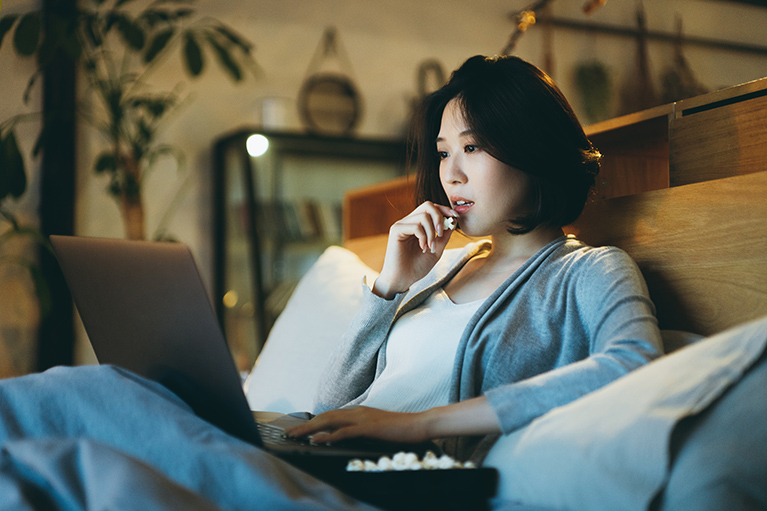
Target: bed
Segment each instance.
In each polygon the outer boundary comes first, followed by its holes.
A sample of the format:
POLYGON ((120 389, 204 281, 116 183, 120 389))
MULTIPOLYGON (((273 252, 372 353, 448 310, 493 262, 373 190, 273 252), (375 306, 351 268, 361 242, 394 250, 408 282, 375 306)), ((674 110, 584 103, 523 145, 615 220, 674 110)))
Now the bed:
MULTIPOLYGON (((767 172, 758 172, 590 202, 579 221, 565 230, 594 245, 617 245, 634 257, 646 277, 669 355, 606 388, 547 415, 517 433, 502 438, 485 462, 499 470, 500 478, 496 495, 486 503, 494 509, 763 509, 767 504, 767 433, 762 425, 767 417, 765 376, 767 329, 767 172), (723 446, 717 452, 706 450, 711 444, 723 446), (702 424, 716 424, 712 431, 704 430, 702 424), (703 420, 708 412, 715 419, 703 420)), ((347 236, 343 247, 331 247, 302 280, 274 328, 248 382, 252 408, 298 411, 310 407, 314 388, 329 350, 350 320, 361 294, 361 276, 374 277, 382 264, 386 235, 379 229, 412 208, 413 180, 404 178, 347 193, 344 222, 347 236)), ((471 240, 453 235, 449 249, 471 240)))
MULTIPOLYGON (((548 413, 498 441, 484 461, 484 469, 498 474, 497 486, 478 488, 472 484, 471 469, 455 477, 455 488, 468 505, 446 506, 429 482, 430 474, 362 474, 359 488, 367 487, 385 509, 603 510, 676 511, 767 509, 767 304, 767 172, 758 172, 591 203, 581 220, 569 229, 590 242, 617 244, 633 256, 647 276, 670 353, 595 392, 548 413), (401 481, 419 481, 418 501, 401 481)), ((61 368, 0 384, 0 438, 0 509, 253 509, 371 509, 362 502, 218 430, 191 414, 185 404, 161 386, 108 366, 75 369, 61 368), (96 428, 80 435, 79 420, 89 417, 96 428), (60 423, 76 418, 66 436, 59 436, 60 423), (57 386, 63 379, 67 384, 65 394, 57 386), (57 396, 40 403, 38 396, 57 396), (26 426, 27 435, 13 433, 26 426)), ((289 412, 311 409, 313 394, 330 350, 348 325, 362 295, 361 277, 374 277, 384 248, 385 234, 348 239, 345 247, 330 246, 303 278, 271 332, 267 343, 245 386, 252 409, 289 412)), ((406 198, 411 184, 404 179, 363 193, 400 190, 406 198)), ((344 489, 364 499, 353 487, 344 489)))

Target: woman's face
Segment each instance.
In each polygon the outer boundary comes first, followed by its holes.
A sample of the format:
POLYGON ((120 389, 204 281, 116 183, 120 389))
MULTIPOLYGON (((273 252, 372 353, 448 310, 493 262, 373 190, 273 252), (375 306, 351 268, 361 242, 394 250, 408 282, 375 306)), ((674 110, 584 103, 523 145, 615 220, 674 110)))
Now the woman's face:
POLYGON ((439 171, 441 183, 453 209, 459 214, 459 226, 463 232, 470 236, 484 236, 506 234, 509 219, 520 217, 526 213, 530 186, 528 177, 522 172, 497 160, 477 145, 474 135, 464 118, 460 103, 455 98, 446 105, 436 143, 440 162, 439 171))

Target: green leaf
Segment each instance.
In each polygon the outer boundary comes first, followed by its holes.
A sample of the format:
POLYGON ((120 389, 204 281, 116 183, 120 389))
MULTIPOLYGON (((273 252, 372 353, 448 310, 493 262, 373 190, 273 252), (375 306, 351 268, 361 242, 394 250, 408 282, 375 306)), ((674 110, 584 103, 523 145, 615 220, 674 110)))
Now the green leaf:
POLYGON ((147 112, 152 119, 157 119, 163 116, 166 112, 171 105, 172 107, 173 101, 170 99, 158 98, 151 100, 147 101, 143 106, 145 107, 147 112))
POLYGON ((94 168, 95 173, 111 172, 115 172, 117 168, 117 161, 114 153, 110 152, 104 152, 97 158, 94 168))
POLYGON ((112 179, 109 184, 107 190, 109 194, 116 198, 118 198, 122 195, 122 191, 123 187, 121 186, 120 182, 115 179, 112 179))
POLYGON ((136 127, 137 131, 137 145, 136 149, 142 154, 137 154, 135 158, 140 159, 144 151, 140 148, 147 146, 149 142, 153 137, 154 133, 150 126, 141 118, 138 122, 136 127))
MULTIPOLYGON (((109 88, 104 91, 104 96, 107 107, 107 112, 110 117, 110 123, 112 126, 117 127, 121 124, 125 112, 122 103, 122 90, 118 88, 109 88)), ((107 83, 107 87, 111 86, 107 83)))
POLYGON ((144 62, 149 63, 161 52, 165 49, 169 41, 173 36, 175 32, 175 28, 170 28, 158 33, 151 42, 148 49, 144 55, 144 62))
POLYGON ((0 173, 0 199, 4 198, 8 195, 18 198, 25 192, 27 185, 25 166, 13 129, 6 134, 4 139, 0 142, 3 146, 0 173))
POLYGON ((230 41, 237 46, 245 53, 249 55, 253 45, 249 42, 245 40, 235 33, 224 26, 219 25, 215 27, 218 32, 230 41))
POLYGON ((194 10, 189 8, 183 9, 185 8, 181 8, 177 10, 172 14, 172 17, 176 20, 188 17, 194 14, 194 10))
POLYGON ((5 36, 8 33, 15 23, 19 16, 14 14, 15 15, 10 15, 0 18, 0 48, 5 36))
POLYGON ((202 53, 199 45, 191 32, 186 32, 185 34, 184 55, 187 72, 193 77, 199 76, 203 69, 204 63, 202 53))
POLYGON ((38 78, 38 77, 42 76, 42 71, 38 69, 30 78, 24 91, 23 96, 23 100, 24 104, 28 104, 30 99, 32 90, 38 78))
POLYGON ((236 82, 242 81, 242 72, 239 66, 235 61, 228 49, 223 47, 212 35, 208 34, 207 39, 211 45, 220 63, 224 69, 232 78, 236 82))
POLYGON ((122 16, 119 14, 112 11, 108 11, 105 16, 106 20, 104 27, 104 35, 108 34, 111 30, 119 21, 122 16))
POLYGON ((92 44, 94 48, 100 48, 103 43, 103 39, 101 33, 98 28, 101 21, 96 16, 91 14, 84 17, 83 22, 84 30, 88 41, 92 44))
POLYGON ((52 300, 50 290, 46 280, 40 268, 36 265, 31 264, 27 266, 30 273, 40 308, 40 312, 43 317, 47 316, 50 312, 52 307, 52 300))
POLYGON ((145 42, 145 35, 141 27, 131 21, 130 19, 123 15, 118 15, 116 25, 118 30, 129 47, 136 51, 140 51, 144 48, 145 42))
POLYGON ((39 12, 31 12, 22 16, 16 28, 14 35, 14 46, 18 54, 24 56, 30 56, 34 54, 38 46, 40 35, 41 25, 39 12))
POLYGON ((170 17, 168 13, 164 11, 153 9, 146 9, 137 20, 145 24, 151 28, 159 24, 166 24, 170 21, 170 17))
POLYGON ((33 148, 32 154, 33 158, 36 158, 42 150, 45 143, 48 135, 49 129, 46 129, 50 126, 48 122, 43 122, 42 126, 37 139, 33 148))

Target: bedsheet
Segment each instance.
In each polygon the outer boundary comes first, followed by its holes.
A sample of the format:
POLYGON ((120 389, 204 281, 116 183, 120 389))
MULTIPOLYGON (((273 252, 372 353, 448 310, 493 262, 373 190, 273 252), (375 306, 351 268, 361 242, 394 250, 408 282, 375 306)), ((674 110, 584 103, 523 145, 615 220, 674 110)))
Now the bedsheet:
POLYGON ((0 509, 51 509, 74 510, 108 509, 271 510, 362 510, 372 509, 263 451, 228 435, 195 416, 180 399, 160 385, 110 365, 71 368, 57 368, 38 374, 0 381, 0 509))

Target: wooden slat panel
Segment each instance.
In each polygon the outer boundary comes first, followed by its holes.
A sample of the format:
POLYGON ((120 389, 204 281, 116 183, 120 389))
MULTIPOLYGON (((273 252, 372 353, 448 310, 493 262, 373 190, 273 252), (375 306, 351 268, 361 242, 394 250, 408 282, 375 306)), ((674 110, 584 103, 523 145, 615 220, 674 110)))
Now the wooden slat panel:
POLYGON ((387 233, 392 224, 412 211, 415 207, 414 190, 414 177, 407 176, 389 181, 349 191, 344 195, 343 218, 343 239, 347 240, 387 233))
POLYGON ((591 204, 570 231, 575 233, 585 242, 594 245, 615 245, 627 251, 642 269, 657 307, 661 328, 681 329, 708 335, 745 321, 767 314, 767 171, 753 174, 717 180, 604 201, 591 204))
POLYGON ((673 119, 671 123, 670 142, 670 181, 672 186, 676 186, 736 175, 740 175, 767 170, 767 96, 762 96, 673 119))

